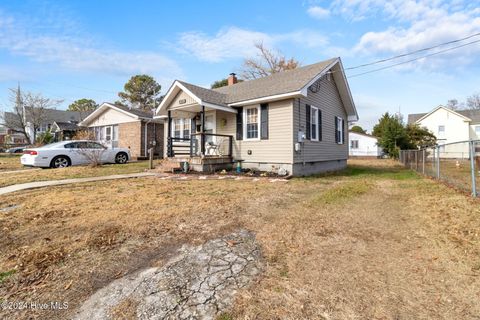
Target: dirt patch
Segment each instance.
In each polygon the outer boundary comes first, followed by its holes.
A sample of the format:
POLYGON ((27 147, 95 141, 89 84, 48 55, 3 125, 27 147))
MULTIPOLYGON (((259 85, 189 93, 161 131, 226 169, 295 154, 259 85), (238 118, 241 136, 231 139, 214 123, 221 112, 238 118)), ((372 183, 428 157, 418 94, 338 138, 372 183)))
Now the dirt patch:
POLYGON ((167 318, 184 319, 196 318, 213 319, 232 304, 235 293, 249 284, 260 272, 260 250, 252 233, 243 230, 218 239, 211 240, 203 245, 196 247, 184 247, 178 256, 161 268, 148 268, 137 273, 117 280, 92 295, 81 308, 75 318, 80 320, 87 319, 115 319, 120 315, 129 315, 133 318, 150 319, 156 318, 161 319, 167 318))

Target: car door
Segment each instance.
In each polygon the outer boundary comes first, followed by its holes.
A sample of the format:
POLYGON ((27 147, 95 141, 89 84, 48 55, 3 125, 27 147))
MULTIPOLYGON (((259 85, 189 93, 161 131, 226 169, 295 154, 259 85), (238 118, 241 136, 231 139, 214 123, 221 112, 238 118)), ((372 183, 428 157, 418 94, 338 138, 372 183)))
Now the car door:
POLYGON ((113 158, 111 149, 106 147, 99 143, 95 142, 87 142, 88 148, 90 153, 95 155, 99 158, 101 163, 105 163, 112 162, 112 158, 113 158))
POLYGON ((64 148, 68 150, 65 154, 70 158, 72 166, 73 165, 77 165, 86 164, 88 163, 88 159, 86 155, 82 150, 83 149, 81 145, 79 145, 83 142, 72 142, 64 145, 64 148))

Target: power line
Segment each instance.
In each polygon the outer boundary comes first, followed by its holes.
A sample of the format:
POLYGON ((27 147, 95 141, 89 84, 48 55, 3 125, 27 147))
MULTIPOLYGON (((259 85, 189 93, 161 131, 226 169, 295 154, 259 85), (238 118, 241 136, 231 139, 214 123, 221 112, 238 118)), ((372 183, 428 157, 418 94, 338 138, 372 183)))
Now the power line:
POLYGON ((347 76, 347 78, 351 78, 356 77, 367 74, 383 70, 395 67, 404 64, 408 63, 422 59, 433 56, 453 50, 460 48, 480 42, 480 40, 476 40, 468 43, 457 46, 442 50, 429 54, 419 57, 415 58, 405 61, 394 64, 368 71, 356 74, 349 76, 347 76))
POLYGON ((429 47, 424 48, 403 54, 379 60, 364 64, 352 67, 345 68, 344 70, 351 70, 360 68, 385 62, 393 60, 404 57, 422 52, 428 51, 439 47, 451 44, 460 42, 475 37, 480 36, 480 33, 476 33, 466 37, 446 42, 436 45, 429 47))

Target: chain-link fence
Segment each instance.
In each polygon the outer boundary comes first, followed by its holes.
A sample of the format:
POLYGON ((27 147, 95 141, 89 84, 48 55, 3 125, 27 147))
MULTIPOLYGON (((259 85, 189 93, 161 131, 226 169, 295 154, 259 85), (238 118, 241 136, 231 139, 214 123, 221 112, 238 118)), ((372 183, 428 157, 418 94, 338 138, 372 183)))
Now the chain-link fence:
POLYGON ((399 157, 400 162, 409 168, 425 175, 444 181, 453 186, 471 193, 475 197, 480 194, 480 140, 465 141, 445 144, 418 150, 401 150, 399 157))

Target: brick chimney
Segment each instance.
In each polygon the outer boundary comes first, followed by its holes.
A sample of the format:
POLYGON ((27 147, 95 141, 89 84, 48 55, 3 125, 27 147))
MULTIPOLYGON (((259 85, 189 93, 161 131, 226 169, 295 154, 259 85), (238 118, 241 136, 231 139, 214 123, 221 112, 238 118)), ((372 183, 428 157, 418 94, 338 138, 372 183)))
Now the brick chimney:
POLYGON ((231 73, 228 78, 228 86, 230 86, 237 83, 238 81, 238 80, 235 73, 231 73))

